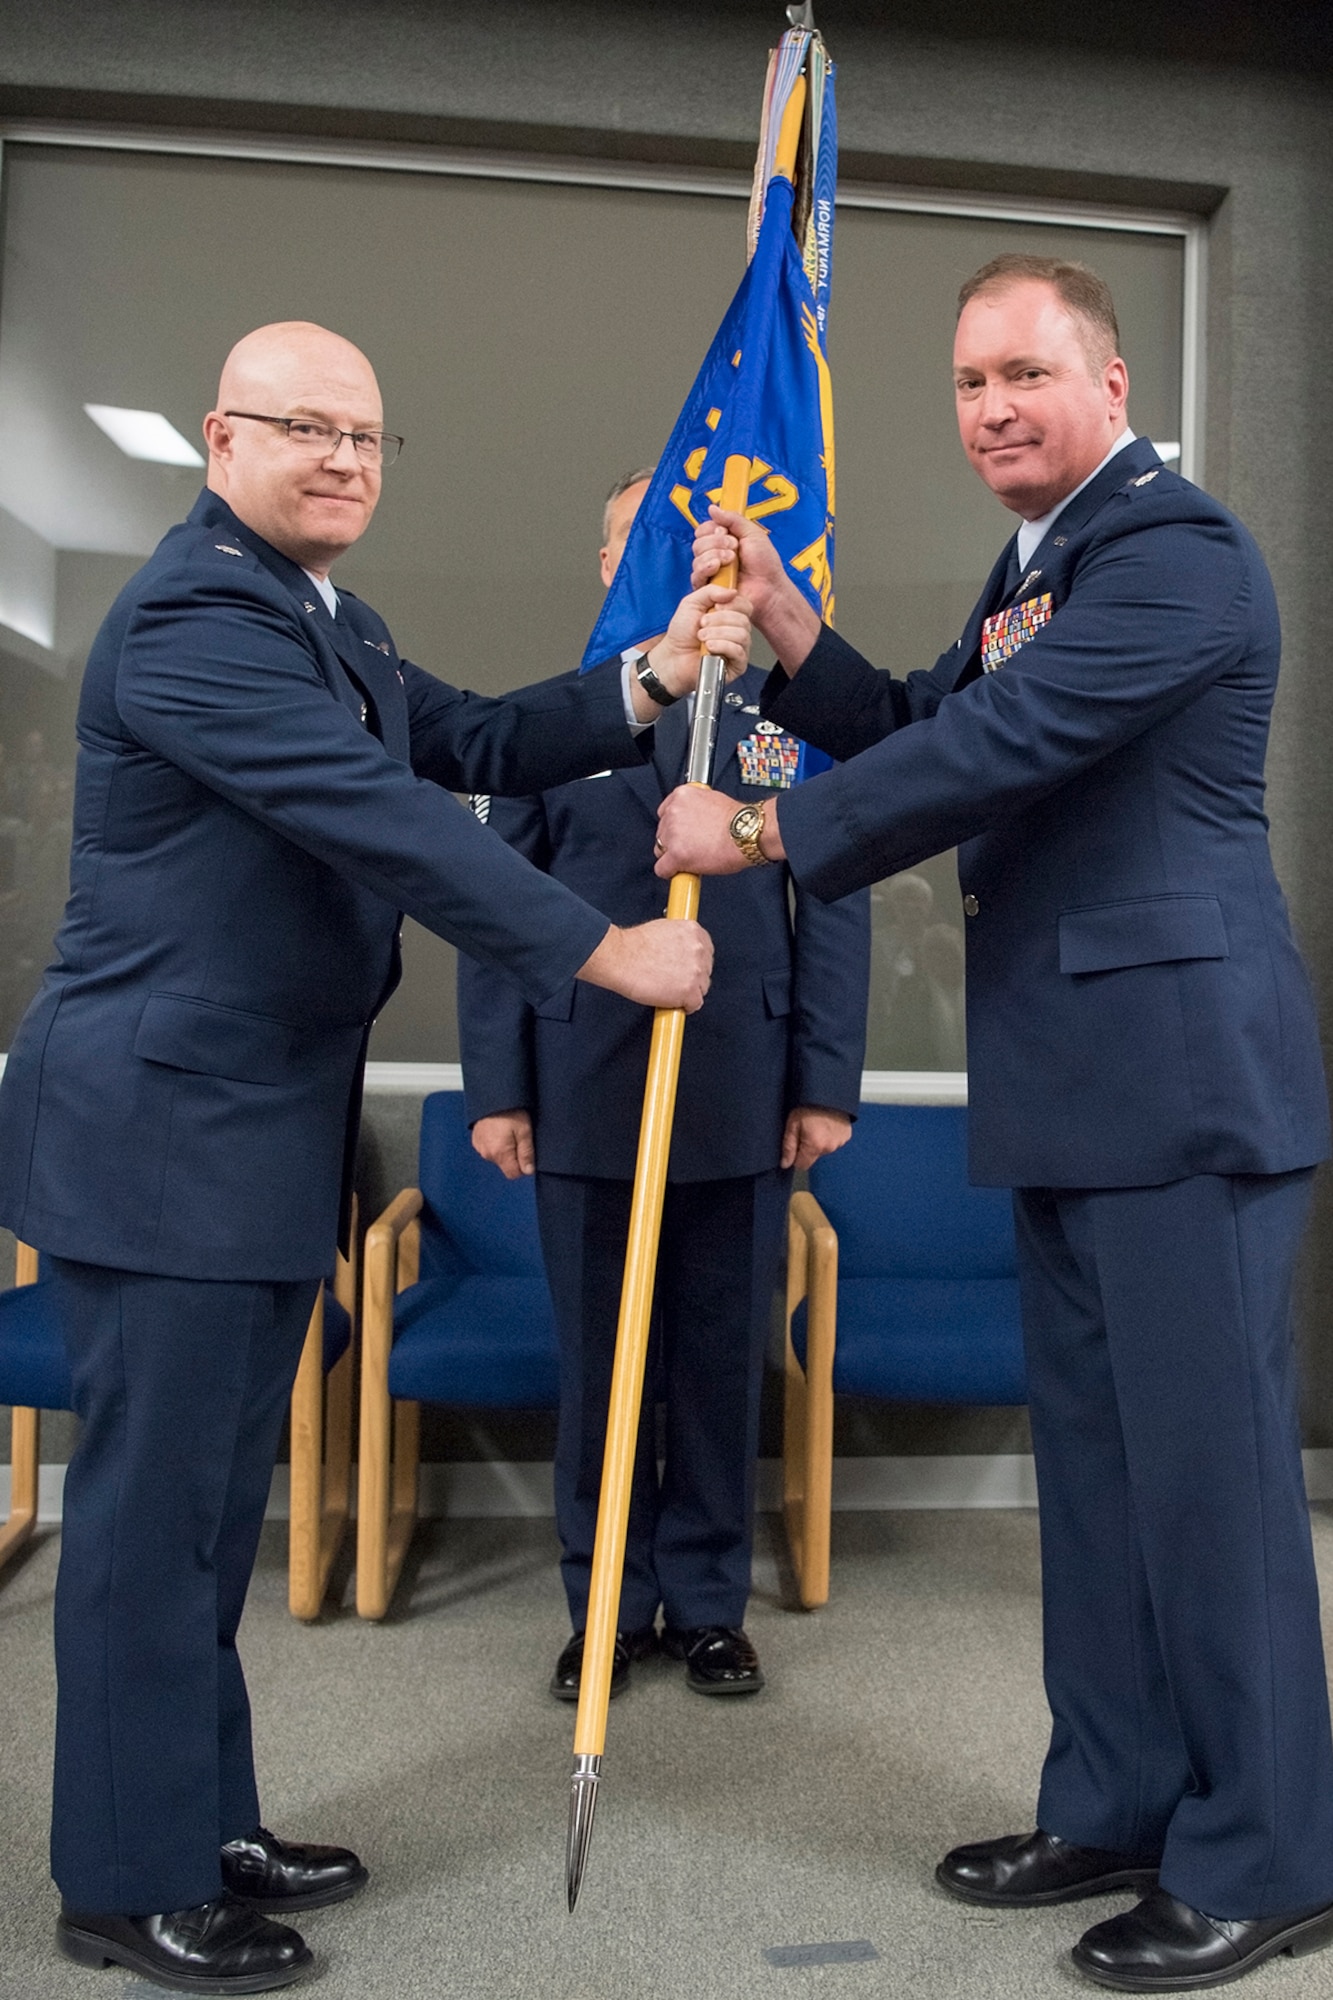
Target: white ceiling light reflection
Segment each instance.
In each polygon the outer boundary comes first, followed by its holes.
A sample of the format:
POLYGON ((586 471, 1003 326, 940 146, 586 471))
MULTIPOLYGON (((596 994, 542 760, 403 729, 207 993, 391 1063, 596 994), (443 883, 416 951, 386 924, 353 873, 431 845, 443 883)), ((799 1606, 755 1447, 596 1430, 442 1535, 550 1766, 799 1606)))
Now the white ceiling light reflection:
POLYGON ((203 467, 204 460, 195 448, 161 413, 88 403, 83 405, 85 413, 130 458, 177 466, 203 467))

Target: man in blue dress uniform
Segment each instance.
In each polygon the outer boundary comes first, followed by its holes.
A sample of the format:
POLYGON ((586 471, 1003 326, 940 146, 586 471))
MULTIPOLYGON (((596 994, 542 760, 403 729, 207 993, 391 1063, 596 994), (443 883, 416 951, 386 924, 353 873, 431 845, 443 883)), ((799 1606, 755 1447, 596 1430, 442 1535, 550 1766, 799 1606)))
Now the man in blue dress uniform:
MULTIPOLYGON (((625 1688, 633 1661, 656 1650, 659 1607, 666 1653, 685 1662, 688 1685, 703 1695, 751 1694, 764 1685, 760 1662, 742 1623, 749 1592, 761 1373, 792 1170, 845 1143, 859 1102, 868 981, 869 913, 864 891, 829 905, 791 886, 785 868, 703 885, 700 916, 716 946, 712 999, 685 1034, 658 1258, 653 1334, 636 1456, 611 1692, 625 1688), (659 1478, 655 1388, 664 1404, 667 1441, 659 1478)), ((536 1169, 538 1214, 561 1346, 561 1402, 555 1466, 556 1517, 573 1635, 557 1660, 550 1688, 559 1699, 578 1699, 615 1340, 651 1023, 643 1011, 569 984, 535 1007, 509 978, 475 961, 459 960, 459 1017, 465 1084, 475 1147, 510 1177, 536 1169)), ((658 724, 652 758, 633 772, 610 770, 527 797, 478 800, 493 828, 538 866, 626 924, 650 919, 663 905, 653 869, 657 806, 683 775, 690 719, 683 701, 658 724)), ((750 669, 726 691, 719 721, 713 785, 735 805, 777 795, 792 782, 799 745, 757 709, 764 676, 750 669)), ((606 503, 600 573, 609 586, 652 468, 619 483, 606 503)), ((585 677, 619 677, 620 656, 585 677)))
POLYGON ((1313 1002, 1269 856, 1262 773, 1280 647, 1274 591, 1255 542, 1223 507, 1167 468, 1126 426, 1127 381, 1109 292, 1084 266, 1003 257, 963 287, 953 363, 964 449, 987 484, 1021 519, 960 639, 929 672, 894 681, 820 626, 753 526, 728 515, 702 532, 696 580, 739 544, 743 584, 780 663, 764 693, 765 711, 846 763, 770 804, 744 855, 721 803, 679 791, 663 810, 663 869, 726 870, 781 858, 813 893, 832 897, 957 843, 967 929, 971 1166, 976 1181, 1014 1187, 1043 1553, 1046 1685, 1054 1722, 1032 1833, 955 1849, 937 1871, 946 1890, 991 1906, 1051 1903, 1127 1886, 1147 1891, 1137 1907, 1088 1931, 1073 1958, 1093 1980, 1134 1992, 1211 1985, 1333 1939, 1333 1748, 1297 1419, 1289 1294, 1315 1164, 1328 1152, 1328 1118, 1313 1002))
POLYGON ((285 1407, 320 1276, 329 1267, 350 1172, 368 1027, 399 978, 399 910, 504 969, 538 1005, 572 979, 604 983, 632 1001, 699 1007, 712 953, 699 926, 658 923, 627 932, 486 832, 450 791, 528 787, 643 758, 634 734, 695 676, 700 623, 715 650, 736 652, 740 618, 688 599, 652 658, 660 702, 634 677, 554 681, 497 701, 458 692, 400 657, 378 614, 329 583, 329 566, 367 527, 398 440, 385 433, 376 377, 359 350, 328 331, 297 322, 258 330, 233 349, 207 420, 208 490, 117 599, 91 651, 82 694, 70 897, 52 965, 15 1038, 0 1091, 0 1219, 43 1253, 69 1350, 82 1437, 68 1469, 55 1623, 59 1680, 52 1860, 63 1903, 58 1942, 81 1963, 118 1963, 180 1990, 250 1993, 290 1982, 311 1963, 299 1933, 270 1919, 351 1895, 367 1877, 354 1853, 282 1842, 260 1826, 246 1694, 235 1643, 285 1407))

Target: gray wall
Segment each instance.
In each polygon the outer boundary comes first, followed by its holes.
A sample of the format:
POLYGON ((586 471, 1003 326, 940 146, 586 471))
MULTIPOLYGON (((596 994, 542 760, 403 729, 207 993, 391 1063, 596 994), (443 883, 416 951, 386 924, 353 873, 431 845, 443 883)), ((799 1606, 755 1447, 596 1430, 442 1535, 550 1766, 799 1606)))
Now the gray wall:
MULTIPOLYGON (((1333 1020, 1332 848, 1327 836, 1333 698, 1327 662, 1326 543, 1333 510, 1333 416, 1316 360, 1333 309, 1333 43, 1322 8, 1102 6, 1095 21, 1067 22, 1054 6, 873 5, 825 0, 817 15, 838 65, 843 177, 1187 207, 1210 218, 1206 484, 1242 514, 1269 556, 1283 609, 1288 647, 1270 760, 1270 803, 1278 861, 1329 1020, 1333 1020)), ((410 0, 345 0, 336 11, 312 0, 237 0, 215 9, 187 0, 0 1, 0 116, 151 123, 745 166, 752 157, 763 52, 785 22, 781 7, 742 0, 725 9, 505 0, 467 7, 410 0)), ((1326 1305, 1333 1276, 1333 1212, 1325 1191, 1315 1220, 1304 1311, 1311 1444, 1333 1443, 1333 1366, 1326 1305)))

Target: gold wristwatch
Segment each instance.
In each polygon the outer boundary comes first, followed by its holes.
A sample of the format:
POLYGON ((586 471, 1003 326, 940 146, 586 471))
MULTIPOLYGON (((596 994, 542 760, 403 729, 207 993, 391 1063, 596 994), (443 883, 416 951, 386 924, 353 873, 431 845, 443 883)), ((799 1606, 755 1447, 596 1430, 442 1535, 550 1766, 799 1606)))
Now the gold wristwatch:
POLYGON ((763 806, 748 803, 741 806, 730 820, 729 830, 732 837, 750 865, 767 865, 771 858, 762 852, 760 839, 765 823, 763 806))

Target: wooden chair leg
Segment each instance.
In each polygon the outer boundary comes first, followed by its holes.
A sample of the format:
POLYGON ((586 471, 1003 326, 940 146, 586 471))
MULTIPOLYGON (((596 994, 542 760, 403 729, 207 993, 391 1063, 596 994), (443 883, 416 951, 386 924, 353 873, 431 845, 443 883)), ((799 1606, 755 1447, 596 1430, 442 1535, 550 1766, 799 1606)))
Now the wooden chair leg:
POLYGON ((322 1603, 332 1569, 344 1539, 350 1515, 352 1433, 355 1351, 350 1345, 328 1376, 325 1386, 325 1437, 323 1506, 321 1514, 320 1593, 322 1603))
POLYGON ((9 1515, 0 1529, 0 1569, 32 1535, 37 1521, 39 1470, 39 1412, 34 1408, 16 1407, 11 1410, 11 1494, 9 1515))
POLYGON ((321 1500, 319 1518, 318 1601, 322 1606, 332 1569, 343 1543, 350 1516, 353 1400, 357 1346, 357 1311, 358 1209, 353 1196, 348 1256, 337 1255, 332 1289, 335 1299, 348 1315, 351 1329, 348 1347, 329 1372, 323 1386, 324 1439, 321 1500))
POLYGON ((790 1559, 799 1589, 803 1566, 803 1524, 806 1481, 806 1422, 807 1400, 805 1375, 794 1349, 791 1330, 794 1313, 806 1295, 808 1280, 808 1240, 792 1202, 788 1213, 782 1470, 784 1524, 790 1559))
MULTIPOLYGON (((0 1530, 0 1569, 33 1534, 37 1520, 39 1496, 39 1465, 40 1413, 36 1408, 16 1407, 11 1409, 11 1484, 10 1511, 0 1530)), ((20 1240, 16 1246, 15 1278, 18 1286, 36 1283, 38 1276, 38 1252, 31 1246, 20 1240)))
POLYGON ((323 1495, 324 1373, 324 1290, 321 1286, 309 1323, 291 1399, 290 1436, 289 1610, 294 1617, 307 1621, 318 1618, 325 1578, 321 1573, 321 1522, 323 1495))
POLYGON ((405 1190, 370 1228, 365 1243, 362 1324, 362 1378, 359 1445, 356 1602, 359 1616, 375 1621, 386 1615, 416 1517, 417 1458, 419 1450, 419 1414, 416 1404, 400 1404, 396 1417, 388 1388, 388 1366, 393 1334, 393 1303, 396 1293, 416 1280, 419 1252, 419 1190, 405 1190))
POLYGON ((420 1436, 420 1404, 404 1400, 394 1405, 394 1461, 392 1471, 392 1504, 386 1552, 387 1584, 388 1597, 392 1597, 417 1522, 420 1436))
POLYGON ((837 1237, 811 1194, 794 1195, 789 1214, 787 1344, 784 1390, 784 1521, 801 1603, 809 1610, 828 1601, 833 1425, 832 1367, 836 1333, 837 1237), (802 1370, 791 1339, 791 1317, 803 1297, 807 1303, 806 1366, 802 1370))
POLYGON ((838 1248, 835 1232, 825 1221, 811 1236, 806 1375, 807 1439, 803 1567, 801 1583, 802 1602, 810 1609, 826 1603, 829 1593, 834 1398, 833 1373, 836 1333, 838 1248))

